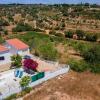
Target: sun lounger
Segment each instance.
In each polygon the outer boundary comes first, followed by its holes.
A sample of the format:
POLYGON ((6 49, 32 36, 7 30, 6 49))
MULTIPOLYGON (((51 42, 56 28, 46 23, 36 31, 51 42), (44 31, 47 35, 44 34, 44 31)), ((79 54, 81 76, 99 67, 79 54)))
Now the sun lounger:
POLYGON ((19 76, 20 79, 23 75, 23 71, 20 71, 19 76))
POLYGON ((18 77, 19 73, 19 70, 16 70, 14 74, 15 74, 15 77, 18 77))

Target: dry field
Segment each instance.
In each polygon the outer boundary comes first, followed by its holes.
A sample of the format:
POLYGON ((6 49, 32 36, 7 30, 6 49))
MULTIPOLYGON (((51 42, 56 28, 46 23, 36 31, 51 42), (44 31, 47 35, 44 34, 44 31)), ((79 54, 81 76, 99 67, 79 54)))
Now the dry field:
POLYGON ((93 74, 89 72, 79 73, 74 72, 70 71, 69 73, 62 76, 60 76, 54 79, 50 80, 47 82, 43 83, 43 84, 38 86, 34 89, 33 90, 30 94, 28 94, 22 99, 25 100, 100 100, 100 75, 93 74))

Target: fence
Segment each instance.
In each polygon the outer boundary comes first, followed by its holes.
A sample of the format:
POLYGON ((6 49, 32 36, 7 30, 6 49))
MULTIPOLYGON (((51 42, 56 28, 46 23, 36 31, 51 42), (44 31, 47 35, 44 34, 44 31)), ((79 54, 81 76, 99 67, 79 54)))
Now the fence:
POLYGON ((69 65, 62 68, 57 69, 59 70, 54 71, 50 72, 52 71, 48 72, 45 72, 45 77, 34 82, 29 85, 32 87, 38 85, 48 80, 58 76, 59 75, 61 75, 68 72, 70 68, 69 65))

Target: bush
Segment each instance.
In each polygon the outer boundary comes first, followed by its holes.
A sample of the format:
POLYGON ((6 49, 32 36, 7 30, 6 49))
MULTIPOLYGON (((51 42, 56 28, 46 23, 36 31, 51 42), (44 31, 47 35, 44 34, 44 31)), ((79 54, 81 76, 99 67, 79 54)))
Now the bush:
POLYGON ((71 60, 70 59, 69 64, 72 70, 76 71, 77 72, 83 72, 87 70, 88 66, 88 64, 84 61, 83 60, 79 61, 73 60, 71 60))
POLYGON ((4 34, 7 35, 8 35, 8 31, 7 30, 3 30, 4 34))
POLYGON ((100 64, 94 64, 90 66, 91 72, 96 73, 100 73, 100 64))
POLYGON ((0 36, 0 43, 4 43, 4 39, 0 36))
POLYGON ((74 33, 70 31, 66 32, 65 33, 65 37, 72 38, 74 33))
POLYGON ((2 19, 0 19, 0 26, 9 26, 9 24, 6 20, 2 19))
POLYGON ((61 33, 55 33, 55 36, 62 37, 63 37, 65 36, 61 33))
POLYGON ((25 23, 26 24, 22 23, 18 23, 16 27, 11 30, 14 32, 18 32, 29 31, 33 31, 33 29, 30 25, 25 23))
POLYGON ((28 87, 23 90, 24 91, 27 93, 31 93, 29 92, 33 89, 30 87, 28 87))
POLYGON ((94 46, 92 47, 86 51, 82 52, 84 53, 82 54, 86 61, 92 63, 100 63, 100 46, 94 46))
POLYGON ((19 68, 22 66, 21 60, 22 62, 22 57, 19 55, 14 55, 12 56, 11 57, 12 63, 12 67, 19 68))
POLYGON ((48 33, 51 35, 55 35, 56 31, 53 30, 48 33))
POLYGON ((85 31, 80 30, 76 30, 76 33, 79 39, 83 39, 84 35, 85 35, 84 32, 85 31))
POLYGON ((87 34, 85 40, 88 41, 93 41, 93 42, 97 41, 97 35, 95 34, 87 34))
POLYGON ((17 94, 13 94, 11 95, 5 99, 3 100, 12 100, 16 98, 17 94))
POLYGON ((20 85, 22 88, 26 88, 28 86, 31 79, 30 80, 30 76, 25 76, 21 79, 20 84, 20 85))

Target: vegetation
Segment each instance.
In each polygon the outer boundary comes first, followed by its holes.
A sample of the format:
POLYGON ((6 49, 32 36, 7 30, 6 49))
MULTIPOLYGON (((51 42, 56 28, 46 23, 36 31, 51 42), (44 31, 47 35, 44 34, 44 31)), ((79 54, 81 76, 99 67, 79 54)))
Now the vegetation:
POLYGON ((33 89, 30 87, 28 87, 26 88, 19 93, 17 94, 13 94, 3 100, 11 100, 22 97, 28 93, 31 93, 29 92, 33 89))
POLYGON ((25 76, 21 79, 20 84, 20 86, 25 89, 29 84, 31 79, 30 80, 30 76, 25 76))
POLYGON ((95 34, 86 34, 86 40, 89 41, 93 41, 93 42, 97 41, 97 35, 95 34))
POLYGON ((47 39, 43 39, 43 40, 35 38, 34 40, 35 54, 36 55, 37 55, 47 60, 56 60, 58 56, 57 52, 53 45, 53 43, 49 42, 51 41, 47 39))
POLYGON ((14 32, 19 32, 32 31, 34 29, 29 25, 25 23, 26 24, 22 23, 18 23, 16 27, 11 30, 14 32))
POLYGON ((65 37, 72 38, 74 33, 70 31, 66 32, 65 33, 65 37))
POLYGON ((83 72, 87 70, 89 65, 84 61, 83 60, 79 61, 71 59, 72 60, 68 60, 70 61, 68 62, 72 70, 79 72, 83 72))
MULTIPOLYGON (((19 38, 23 41, 27 43, 28 43, 28 44, 31 48, 31 52, 36 55, 42 58, 50 60, 59 60, 60 55, 57 51, 55 47, 55 45, 59 44, 60 43, 64 43, 65 45, 68 44, 66 45, 71 46, 78 52, 79 52, 81 57, 83 57, 83 61, 77 62, 78 61, 69 62, 73 65, 75 65, 71 63, 76 63, 77 63, 78 68, 79 67, 83 67, 82 68, 82 69, 76 69, 74 70, 78 71, 79 70, 79 71, 83 69, 83 70, 89 70, 96 73, 99 73, 100 72, 99 70, 100 62, 99 58, 100 60, 99 52, 100 50, 99 49, 100 47, 98 43, 92 42, 94 43, 81 41, 66 39, 63 37, 54 36, 50 36, 43 34, 35 32, 27 32, 29 33, 20 36, 19 34, 14 36, 18 38, 19 38), (88 68, 84 68, 84 66, 88 66, 88 68), (82 64, 82 65, 80 64, 81 62, 82 64), (36 52, 33 52, 34 51, 36 52)), ((9 38, 13 38, 15 37, 11 37, 9 38)), ((74 69, 73 67, 71 68, 74 69)))
POLYGON ((25 65, 23 65, 26 70, 30 70, 37 71, 38 63, 32 59, 25 59, 23 63, 25 65))
POLYGON ((65 31, 65 37, 68 38, 73 38, 73 35, 76 34, 78 38, 78 39, 87 41, 96 42, 98 38, 97 34, 95 33, 96 34, 90 33, 88 33, 81 30, 76 30, 75 32, 73 31, 65 31))
POLYGON ((0 36, 0 43, 4 43, 4 39, 0 36))
POLYGON ((89 71, 96 73, 100 73, 100 51, 99 53, 100 49, 100 45, 95 43, 90 44, 92 43, 87 43, 76 41, 69 41, 68 44, 69 44, 73 47, 74 47, 75 50, 80 53, 80 57, 81 56, 85 59, 81 60, 77 61, 78 60, 74 60, 72 59, 68 61, 70 62, 68 62, 73 70, 80 72, 87 70, 91 70, 89 71))
MULTIPOLYGON (((72 47, 81 55, 78 55, 84 59, 80 62, 74 61, 71 64, 74 70, 73 65, 78 66, 78 70, 74 69, 78 71, 86 70, 90 70, 93 72, 99 72, 99 67, 95 67, 100 65, 99 48, 100 48, 99 44, 97 42, 100 38, 100 20, 99 22, 100 17, 100 13, 99 9, 100 7, 99 5, 84 3, 86 4, 66 4, 44 5, 18 5, 1 5, 0 9, 0 43, 3 43, 4 39, 7 38, 12 38, 16 37, 20 39, 29 45, 31 50, 31 53, 44 59, 48 60, 52 60, 54 61, 59 60, 61 54, 58 52, 56 46, 61 43, 62 43, 67 46, 72 47), (89 66, 91 68, 84 68, 83 65, 85 66, 89 66), (50 33, 47 35, 43 34, 46 32, 50 33), (36 31, 34 32, 28 32, 27 34, 27 31, 36 31), (12 34, 13 32, 17 34, 12 34), (76 36, 78 38, 73 38, 76 36), (50 31, 45 31, 48 30, 50 31)), ((20 61, 14 61, 14 59, 12 65, 19 67, 21 66, 20 61)), ((67 51, 66 49, 65 54, 67 51)))
POLYGON ((83 52, 83 55, 84 59, 90 63, 100 63, 100 46, 94 46, 88 49, 88 50, 83 52))
POLYGON ((12 67, 19 68, 22 66, 21 60, 22 62, 22 57, 19 55, 15 55, 11 57, 12 63, 12 67))
POLYGON ((0 19, 0 26, 8 26, 9 24, 6 20, 0 19))
MULTIPOLYGON (((57 49, 56 47, 61 43, 69 48, 72 48, 79 54, 77 55, 83 59, 78 60, 74 58, 72 59, 66 58, 66 62, 70 65, 71 69, 78 72, 90 71, 94 73, 100 73, 100 44, 96 41, 100 39, 100 5, 90 4, 86 3, 84 4, 65 4, 45 5, 47 6, 40 4, 42 5, 1 5, 0 9, 0 43, 3 43, 5 39, 17 37, 26 43, 30 46, 31 53, 44 59, 49 60, 55 61, 60 60, 61 54, 57 49), (44 33, 47 29, 48 30, 50 31, 49 35, 45 35, 44 33), (73 39, 75 34, 77 36, 77 40, 73 39), (12 34, 13 32, 17 34, 12 34), (27 32, 30 31, 32 32, 27 32), (26 34, 21 34, 24 33, 26 34)), ((30 92, 31 88, 28 87, 28 86, 30 82, 30 76, 26 76, 22 78, 20 82, 20 86, 25 89, 23 91, 17 94, 14 94, 9 97, 8 97, 4 100, 8 100, 15 99, 24 95, 30 92)), ((21 63, 22 57, 18 55, 16 55, 11 57, 12 62, 12 66, 16 68, 20 68, 22 65, 21 63)), ((35 66, 36 67, 32 66, 33 62, 33 60, 30 66, 30 64, 26 64, 30 69, 35 70, 37 65, 35 62, 35 66)), ((67 51, 67 50, 63 51, 66 55, 67 51)))

